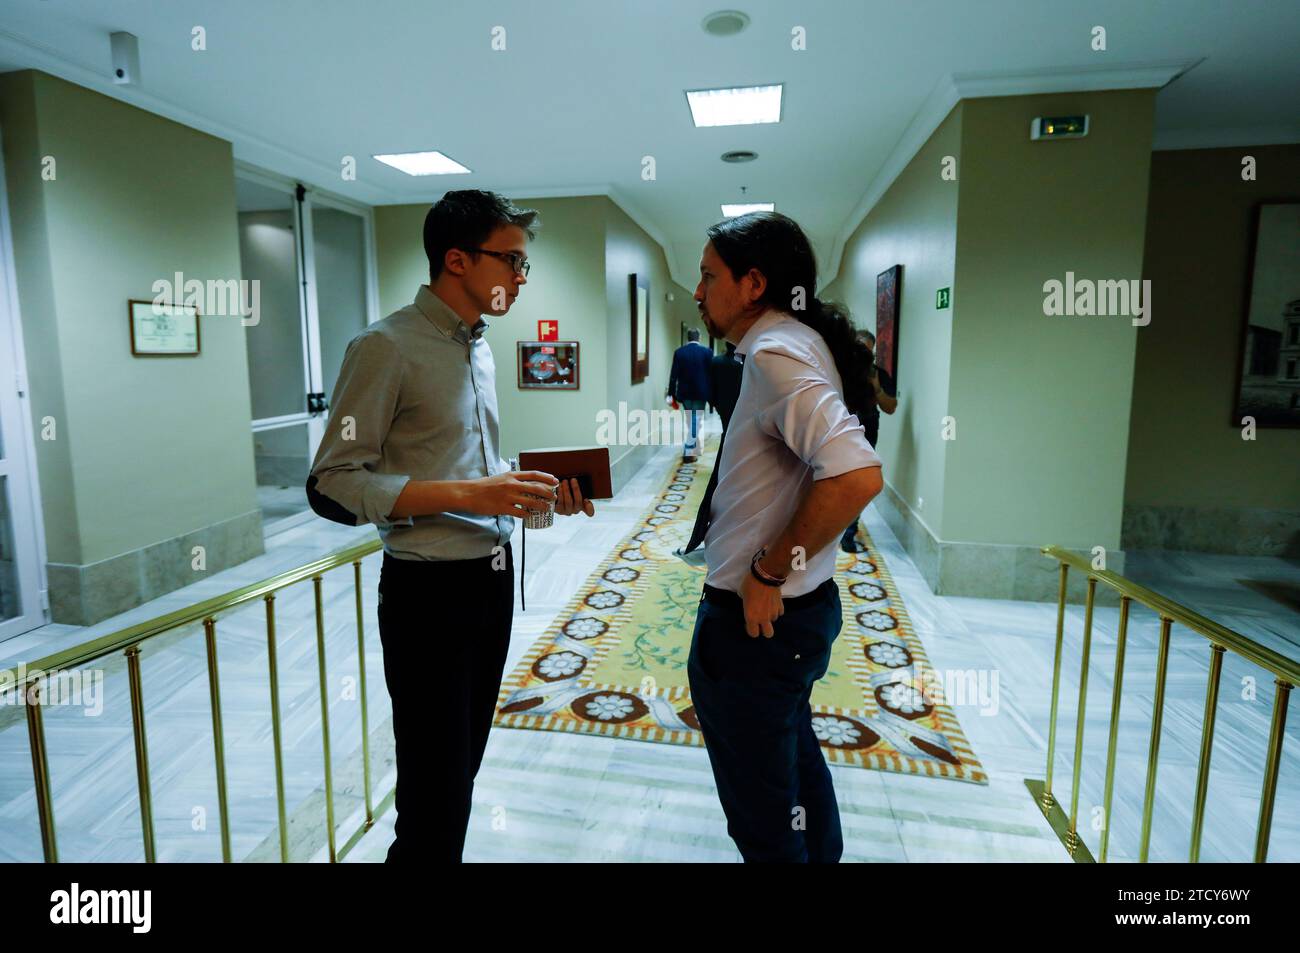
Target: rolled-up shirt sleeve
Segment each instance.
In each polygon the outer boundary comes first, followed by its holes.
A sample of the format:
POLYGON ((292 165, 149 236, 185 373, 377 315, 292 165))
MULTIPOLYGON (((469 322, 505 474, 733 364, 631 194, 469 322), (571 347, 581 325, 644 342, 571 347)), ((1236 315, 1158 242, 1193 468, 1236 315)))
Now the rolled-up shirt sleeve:
POLYGON ((763 432, 782 441, 813 470, 813 480, 830 478, 862 468, 882 466, 882 462, 866 438, 864 428, 856 415, 850 412, 841 394, 822 371, 811 363, 786 353, 773 350, 761 350, 749 357, 759 386, 763 388, 765 410, 760 415, 759 424, 763 432))
POLYGON ((392 521, 388 516, 411 475, 376 471, 383 461, 383 445, 397 410, 401 380, 401 364, 394 344, 378 333, 363 333, 348 344, 333 394, 330 416, 308 478, 307 491, 313 510, 327 518, 356 525, 371 523, 381 526, 412 523, 410 517, 392 521))

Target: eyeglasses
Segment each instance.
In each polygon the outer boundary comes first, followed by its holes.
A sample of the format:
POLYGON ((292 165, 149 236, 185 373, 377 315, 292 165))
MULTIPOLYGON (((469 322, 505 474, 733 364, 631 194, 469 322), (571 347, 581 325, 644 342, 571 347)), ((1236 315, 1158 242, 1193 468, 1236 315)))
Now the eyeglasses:
POLYGON ((530 269, 530 264, 524 256, 513 252, 503 252, 479 248, 468 249, 466 250, 482 253, 498 258, 507 262, 515 273, 526 277, 530 269))

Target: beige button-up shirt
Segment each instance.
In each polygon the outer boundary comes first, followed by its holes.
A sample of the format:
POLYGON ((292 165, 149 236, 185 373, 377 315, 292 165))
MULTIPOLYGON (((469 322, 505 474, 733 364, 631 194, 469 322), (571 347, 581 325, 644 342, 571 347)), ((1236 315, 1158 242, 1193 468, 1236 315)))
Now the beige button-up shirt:
POLYGON ((489 325, 481 318, 471 330, 428 286, 420 286, 414 302, 369 326, 349 343, 333 394, 329 419, 307 483, 314 510, 342 522, 376 524, 386 552, 397 558, 416 560, 450 560, 485 557, 512 537, 515 517, 448 512, 388 520, 392 507, 408 480, 470 480, 509 470, 499 451, 499 429, 494 363, 490 347, 481 337, 489 325))

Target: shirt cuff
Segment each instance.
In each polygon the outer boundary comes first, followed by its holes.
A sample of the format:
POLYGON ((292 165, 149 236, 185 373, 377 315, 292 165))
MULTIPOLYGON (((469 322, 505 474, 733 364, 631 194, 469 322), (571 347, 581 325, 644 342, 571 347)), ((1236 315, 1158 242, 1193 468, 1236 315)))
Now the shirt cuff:
POLYGON ((411 478, 407 475, 370 473, 363 493, 362 504, 366 520, 377 525, 413 525, 413 517, 402 517, 392 521, 388 518, 398 497, 411 478))
POLYGON ((882 462, 871 446, 860 428, 855 428, 830 440, 819 449, 812 462, 814 481, 835 477, 859 469, 882 466, 882 462))

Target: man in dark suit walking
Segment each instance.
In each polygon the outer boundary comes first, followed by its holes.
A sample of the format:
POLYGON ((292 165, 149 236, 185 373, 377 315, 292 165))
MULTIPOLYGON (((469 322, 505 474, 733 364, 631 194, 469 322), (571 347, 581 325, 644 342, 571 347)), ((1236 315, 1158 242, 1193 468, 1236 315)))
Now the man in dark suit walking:
POLYGON ((683 445, 683 462, 697 459, 700 453, 700 443, 698 437, 698 416, 712 397, 710 383, 710 370, 713 355, 709 348, 699 342, 700 331, 692 327, 687 333, 688 343, 678 348, 674 355, 667 394, 684 409, 689 418, 689 435, 683 445))
POLYGON ((712 357, 711 368, 711 402, 720 415, 724 433, 727 427, 739 395, 742 381, 743 366, 736 356, 734 342, 727 341, 725 354, 716 354, 712 357))

